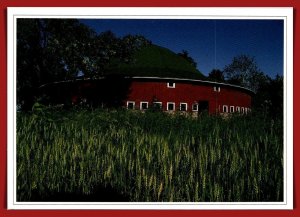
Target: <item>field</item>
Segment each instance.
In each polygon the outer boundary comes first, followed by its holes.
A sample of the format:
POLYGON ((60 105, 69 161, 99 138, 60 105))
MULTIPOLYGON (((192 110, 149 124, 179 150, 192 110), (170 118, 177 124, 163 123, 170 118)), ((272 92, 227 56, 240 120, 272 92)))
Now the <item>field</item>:
POLYGON ((121 110, 112 111, 98 110, 81 110, 66 111, 42 110, 29 113, 17 112, 17 201, 145 201, 149 202, 164 201, 197 201, 201 202, 224 201, 283 201, 283 124, 281 120, 272 120, 262 115, 255 114, 244 116, 235 116, 225 119, 218 116, 203 116, 197 119, 180 115, 171 116, 158 112, 148 112, 144 113, 121 110))

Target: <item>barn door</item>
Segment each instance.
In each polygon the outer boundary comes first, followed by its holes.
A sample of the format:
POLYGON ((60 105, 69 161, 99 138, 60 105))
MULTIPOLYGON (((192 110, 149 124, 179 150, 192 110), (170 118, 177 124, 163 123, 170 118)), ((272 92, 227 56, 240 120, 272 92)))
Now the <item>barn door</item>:
POLYGON ((208 101, 204 101, 202 100, 198 102, 198 112, 199 114, 208 113, 209 109, 209 103, 208 101))

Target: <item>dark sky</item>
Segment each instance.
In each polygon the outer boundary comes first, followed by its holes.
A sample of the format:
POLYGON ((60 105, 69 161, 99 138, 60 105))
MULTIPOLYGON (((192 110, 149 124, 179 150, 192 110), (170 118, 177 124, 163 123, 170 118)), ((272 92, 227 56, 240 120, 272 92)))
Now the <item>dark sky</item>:
POLYGON ((89 26, 97 32, 101 32, 109 30, 113 32, 119 37, 129 34, 138 34, 144 36, 155 44, 165 47, 177 53, 183 50, 187 50, 192 58, 197 62, 197 68, 206 75, 214 68, 223 69, 225 65, 230 64, 234 56, 242 54, 250 55, 254 57, 260 69, 273 78, 276 74, 283 75, 283 20, 209 20, 155 19, 96 19, 92 20, 86 19, 80 21, 89 26))

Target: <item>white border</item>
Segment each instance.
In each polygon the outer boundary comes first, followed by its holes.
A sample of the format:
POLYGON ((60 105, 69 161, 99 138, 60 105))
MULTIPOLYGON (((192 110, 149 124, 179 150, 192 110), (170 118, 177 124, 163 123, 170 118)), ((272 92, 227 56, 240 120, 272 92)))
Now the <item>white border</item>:
POLYGON ((140 110, 144 111, 148 109, 149 107, 149 103, 145 101, 141 101, 140 104, 140 110), (147 104, 147 108, 145 109, 142 108, 142 103, 146 103, 147 104))
POLYGON ((176 111, 176 106, 175 102, 167 102, 167 111, 176 111), (168 106, 171 104, 175 105, 174 106, 174 109, 173 110, 169 110, 168 106))
POLYGON ((176 83, 174 82, 167 82, 167 87, 170 88, 175 88, 176 87, 176 83), (170 86, 170 83, 173 83, 173 86, 170 86))
POLYGON ((131 109, 128 108, 129 103, 133 103, 133 109, 132 110, 134 110, 135 108, 135 101, 127 101, 127 107, 126 105, 127 109, 131 110, 131 109))
POLYGON ((222 108, 222 113, 229 113, 228 106, 229 105, 223 105, 222 108), (226 108, 226 112, 224 111, 225 109, 223 108, 226 108))
POLYGON ((199 104, 197 103, 192 103, 192 111, 196 111, 194 112, 198 111, 199 104), (193 109, 194 104, 195 105, 197 106, 197 109, 193 109))
POLYGON ((160 105, 160 108, 158 109, 163 109, 162 102, 158 101, 156 101, 152 103, 153 108, 155 105, 155 104, 160 105))
POLYGON ((188 103, 180 102, 179 109, 179 110, 184 112, 188 111, 188 103), (181 110, 181 105, 184 104, 186 105, 186 110, 181 110))
POLYGON ((7 53, 8 57, 7 64, 8 69, 7 78, 7 137, 8 141, 7 148, 7 181, 8 185, 7 200, 7 205, 8 209, 127 209, 188 209, 204 210, 211 209, 218 210, 239 209, 293 209, 293 8, 195 8, 187 7, 181 8, 177 7, 167 8, 152 7, 146 8, 142 7, 138 8, 112 8, 108 7, 102 8, 72 8, 62 7, 58 8, 54 7, 49 8, 43 7, 7 8, 7 53), (16 18, 29 18, 79 18, 118 19, 122 18, 139 19, 226 19, 269 19, 284 20, 284 153, 283 157, 284 161, 284 202, 273 202, 211 203, 128 203, 93 203, 73 202, 69 203, 47 202, 16 202, 16 178, 16 146, 15 142, 16 130, 16 42, 16 18))

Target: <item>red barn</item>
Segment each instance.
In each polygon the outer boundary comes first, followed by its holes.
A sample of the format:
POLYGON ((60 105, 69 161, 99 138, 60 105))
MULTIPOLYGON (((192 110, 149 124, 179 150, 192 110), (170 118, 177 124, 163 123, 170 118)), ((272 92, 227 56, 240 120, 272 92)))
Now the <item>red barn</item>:
POLYGON ((93 106, 118 107, 123 107, 128 109, 145 110, 153 108, 171 112, 175 111, 184 112, 199 113, 205 111, 211 114, 218 113, 231 113, 235 112, 246 113, 250 111, 251 105, 252 91, 242 87, 229 84, 210 81, 203 75, 185 59, 165 48, 153 45, 149 45, 136 52, 131 63, 122 63, 111 66, 104 72, 104 76, 97 79, 79 79, 72 81, 65 81, 44 85, 43 88, 47 95, 51 98, 50 102, 61 103, 65 103, 68 98, 70 104, 87 104, 93 106))
POLYGON ((251 108, 251 99, 252 92, 249 90, 238 86, 222 83, 190 79, 170 78, 148 77, 131 77, 132 81, 129 88, 129 93, 123 101, 123 105, 130 109, 135 109, 144 110, 153 107, 158 107, 165 111, 176 111, 199 112, 206 111, 211 114, 216 113, 231 113, 236 112, 247 113, 251 108))

